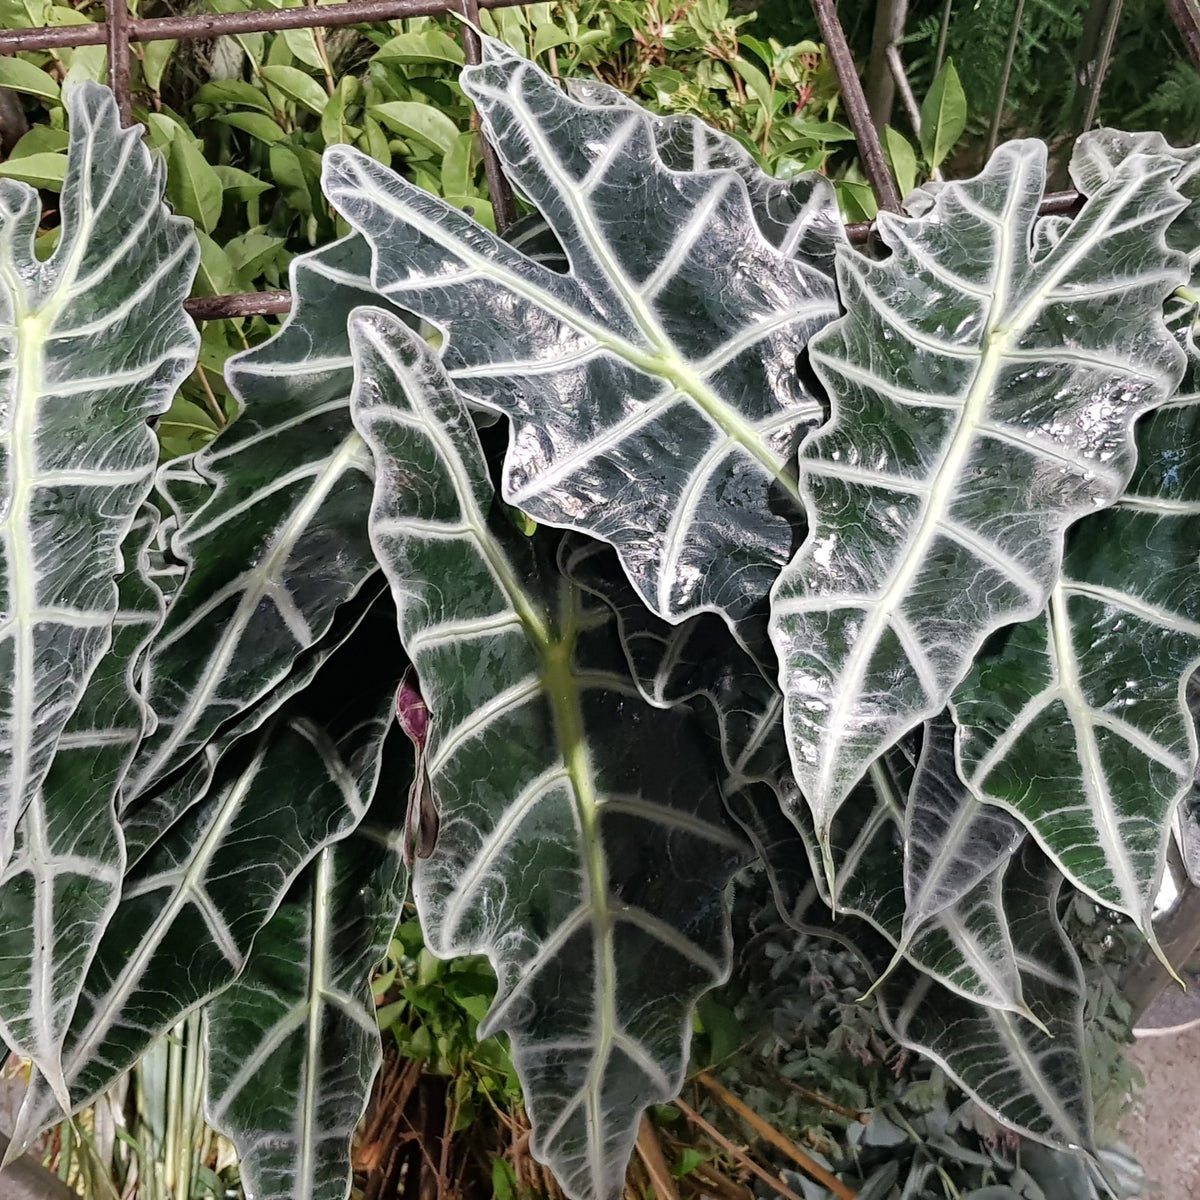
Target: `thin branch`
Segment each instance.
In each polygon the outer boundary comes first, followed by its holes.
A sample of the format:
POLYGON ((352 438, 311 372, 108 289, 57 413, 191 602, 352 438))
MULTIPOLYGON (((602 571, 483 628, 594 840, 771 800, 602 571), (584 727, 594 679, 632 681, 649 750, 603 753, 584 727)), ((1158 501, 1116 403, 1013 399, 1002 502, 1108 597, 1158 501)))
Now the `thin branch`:
POLYGON ((998 142, 1000 130, 1024 8, 1025 0, 1017 0, 1011 25, 999 90, 986 145, 985 156, 989 158, 995 149, 998 142))
POLYGON ((743 1166, 759 1178, 786 1200, 800 1200, 802 1199, 781 1180, 767 1171, 716 1129, 681 1099, 676 1099, 674 1103, 684 1116, 702 1132, 733 1157, 743 1166))
POLYGON ((1093 61, 1088 64, 1088 102, 1079 132, 1084 132, 1091 128, 1096 117, 1100 96, 1111 62, 1116 33, 1123 7, 1123 0, 1108 0, 1109 5, 1100 39, 1099 53, 1093 61))
POLYGON ((807 1174, 821 1184, 839 1200, 855 1200, 856 1193, 800 1149, 789 1139, 705 1071, 698 1076, 698 1081, 714 1094, 723 1104, 749 1124, 757 1134, 793 1161, 807 1174))
POLYGON ((1165 0, 1167 10, 1178 30, 1190 57, 1196 68, 1200 71, 1200 0, 1165 0))
POLYGON ((901 211, 900 200, 884 155, 878 132, 872 120, 863 89, 842 27, 832 0, 812 0, 812 5, 828 54, 836 75, 849 122, 854 133, 864 170, 880 209, 896 213, 901 211))
POLYGON ((646 1114, 643 1114, 636 1147, 644 1165, 658 1200, 679 1200, 679 1196, 653 1125, 646 1114))
POLYGON ((953 0, 945 0, 942 15, 934 63, 934 79, 940 72, 944 61, 949 27, 953 4, 953 0))

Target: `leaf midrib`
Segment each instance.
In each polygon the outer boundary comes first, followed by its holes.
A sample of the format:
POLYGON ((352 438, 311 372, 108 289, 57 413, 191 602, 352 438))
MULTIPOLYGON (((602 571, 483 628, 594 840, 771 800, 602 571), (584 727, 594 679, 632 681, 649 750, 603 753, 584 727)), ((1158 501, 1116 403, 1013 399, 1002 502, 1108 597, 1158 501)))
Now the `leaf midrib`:
POLYGON ((799 486, 748 423, 697 375, 678 354, 668 335, 612 253, 588 206, 581 202, 572 180, 563 172, 552 148, 543 135, 541 125, 515 90, 510 102, 520 115, 527 136, 539 151, 542 162, 575 220, 576 230, 582 234, 641 332, 654 348, 659 368, 656 372, 691 398, 728 438, 742 446, 783 485, 794 501, 800 502, 799 486))
MULTIPOLYGON (((657 347, 650 353, 562 303, 543 288, 492 259, 477 255, 464 243, 449 236, 439 223, 426 217, 412 206, 397 215, 401 221, 413 227, 464 263, 541 308, 646 374, 663 378, 694 401, 730 440, 739 444, 781 485, 798 505, 801 501, 798 484, 790 475, 785 461, 777 458, 759 435, 671 351, 665 354, 657 347)), ((358 188, 372 197, 380 208, 392 212, 392 197, 360 175, 358 188)), ((400 179, 402 188, 414 186, 400 179)), ((798 422, 804 415, 797 413, 798 422)))
MULTIPOLYGON (((832 776, 841 756, 833 752, 840 744, 849 704, 859 693, 870 660, 894 608, 906 596, 914 576, 948 512, 964 462, 974 442, 994 382, 1007 352, 1022 335, 1048 296, 1096 242, 1108 233, 1115 216, 1142 181, 1135 177, 1110 198, 1095 228, 1084 232, 1072 247, 1070 232, 1043 263, 1044 275, 1009 319, 1003 320, 1016 261, 1016 248, 1010 228, 1012 214, 1024 192, 1017 184, 1023 181, 1028 167, 1022 160, 1020 179, 1011 184, 1005 206, 995 224, 1000 240, 996 274, 997 283, 983 333, 980 361, 950 444, 937 469, 922 511, 918 532, 880 598, 873 607, 851 653, 825 727, 832 732, 813 800, 814 810, 825 809, 821 841, 827 861, 828 835, 834 812, 850 789, 836 793, 832 776)), ((1016 622, 1035 614, 1041 597, 1031 597, 1023 608, 1015 608, 1006 616, 1016 622)), ((805 474, 801 458, 801 478, 805 474)))

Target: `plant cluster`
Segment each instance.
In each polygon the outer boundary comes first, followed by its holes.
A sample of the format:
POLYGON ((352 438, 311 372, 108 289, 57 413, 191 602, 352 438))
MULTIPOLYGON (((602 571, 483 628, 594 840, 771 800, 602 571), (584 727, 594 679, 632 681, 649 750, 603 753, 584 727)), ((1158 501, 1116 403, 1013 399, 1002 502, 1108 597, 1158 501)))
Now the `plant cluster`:
POLYGON ((577 1200, 619 1196, 644 1109, 676 1097, 685 1077, 695 1005, 731 973, 730 880, 756 855, 765 864, 782 919, 853 944, 889 1039, 929 1056, 1001 1123, 1098 1171, 1083 1019, 1085 976, 1062 922, 1065 883, 1154 936, 1150 915, 1171 831, 1196 772, 1197 742, 1185 686, 1200 661, 1195 490, 1200 151, 1106 130, 1079 140, 1071 166, 1083 203, 1074 219, 1037 216, 1047 182, 1044 144, 1008 142, 975 178, 914 193, 907 216, 881 216, 873 255, 849 247, 832 185, 818 173, 771 178, 740 142, 690 117, 657 117, 599 81, 559 81, 490 37, 481 63, 460 76, 515 187, 539 213, 502 239, 456 206, 348 144, 324 154, 322 191, 351 232, 291 262, 292 314, 276 336, 224 365, 242 414, 210 446, 157 467, 152 431, 200 348, 181 306, 201 253, 191 225, 162 206, 162 173, 95 84, 73 89, 59 239, 49 258, 38 255, 39 196, 22 182, 0 183, 4 433, 2 753, 7 785, 0 817, 0 1036, 36 1068, 13 1142, 18 1146, 113 1083, 165 1030, 204 1007, 207 1119, 237 1146, 247 1191, 264 1196, 345 1196, 350 1142, 381 1054, 367 967, 386 953, 409 864, 425 944, 436 958, 486 955, 497 983, 480 1035, 507 1033, 537 1156, 577 1200))
MULTIPOLYGON (((195 224, 202 254, 193 292, 201 296, 284 287, 291 258, 345 231, 320 188, 321 154, 331 144, 352 144, 494 229, 470 104, 457 84, 463 49, 444 19, 418 18, 324 32, 308 29, 238 35, 200 43, 150 42, 133 46, 134 117, 146 126, 148 142, 166 163, 168 203, 195 224)), ((693 1, 661 16, 653 6, 574 0, 484 12, 486 30, 564 77, 580 75, 615 82, 658 111, 702 115, 752 147, 773 174, 818 167, 852 136, 836 119, 836 88, 822 48, 810 42, 790 47, 745 33, 747 17, 731 18, 724 0, 693 1)), ((0 58, 0 84, 25 99, 24 134, 6 146, 0 174, 52 192, 60 189, 66 168, 66 117, 60 90, 65 81, 104 80, 104 48, 86 47, 0 58)), ((235 415, 236 401, 223 382, 226 358, 262 341, 272 330, 263 317, 206 323, 199 360, 158 430, 167 457, 198 450, 235 415)), ((88 21, 91 9, 61 0, 0 0, 0 25, 8 29, 88 21)), ((41 239, 44 252, 52 248, 58 227, 51 222, 41 239)), ((246 7, 237 0, 218 0, 219 12, 246 7)), ((138 17, 158 15, 144 3, 131 6, 138 17)), ((862 184, 847 182, 847 196, 862 196, 862 184)))

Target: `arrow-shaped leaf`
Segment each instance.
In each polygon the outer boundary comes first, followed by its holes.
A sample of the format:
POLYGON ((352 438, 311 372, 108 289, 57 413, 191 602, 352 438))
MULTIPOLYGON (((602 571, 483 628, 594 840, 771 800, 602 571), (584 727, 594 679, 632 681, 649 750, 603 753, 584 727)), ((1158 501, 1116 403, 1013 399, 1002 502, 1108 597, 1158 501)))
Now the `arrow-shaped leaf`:
POLYGON ((350 1144, 381 1060, 380 1039, 370 981, 371 968, 384 954, 400 911, 406 877, 400 852, 406 790, 412 773, 412 755, 396 729, 388 748, 403 767, 382 783, 367 815, 352 835, 324 849, 295 882, 281 906, 256 937, 244 973, 206 1007, 206 1116, 210 1123, 232 1140, 238 1152, 240 1178, 248 1194, 285 1200, 344 1200, 350 1186, 350 1144))
MULTIPOLYGON (((782 914, 795 927, 824 933, 850 945, 880 982, 874 989, 887 1031, 902 1044, 934 1060, 979 1103, 1005 1125, 1059 1148, 1089 1148, 1092 1143, 1092 1116, 1082 1022, 1084 990, 1078 960, 1060 925, 1055 905, 1062 879, 1031 842, 1004 867, 999 903, 1011 932, 1020 993, 1027 998, 1034 1021, 1010 1009, 981 1005, 906 962, 896 965, 892 941, 879 936, 879 925, 840 914, 831 926, 828 910, 817 901, 809 872, 796 870, 805 853, 796 828, 780 813, 758 812, 760 826, 755 844, 763 849, 782 914)), ((845 819, 853 804, 847 804, 837 821, 845 819)))
MULTIPOLYGON (((211 486, 170 489, 180 522, 171 547, 189 570, 175 594, 146 668, 146 695, 157 716, 157 730, 145 741, 132 768, 126 796, 139 796, 197 751, 220 725, 253 705, 283 681, 297 656, 322 639, 339 605, 355 594, 375 568, 364 526, 371 495, 370 458, 350 423, 347 401, 353 377, 345 324, 354 306, 377 300, 366 277, 368 251, 360 239, 349 238, 292 262, 294 309, 277 337, 228 363, 228 382, 246 408, 236 421, 187 467, 188 476, 211 486)), ((177 468, 167 476, 179 484, 177 468)))
MULTIPOLYGON (((980 658, 953 696, 963 777, 980 796, 1018 815, 1074 883, 1106 905, 1131 916, 1154 941, 1151 917, 1175 806, 1191 785, 1197 762, 1197 740, 1184 691, 1200 660, 1200 353, 1195 343, 1200 299, 1174 299, 1168 306, 1168 326, 1187 355, 1187 371, 1178 394, 1138 423, 1138 465, 1127 490, 1113 507, 1085 518, 1070 531, 1062 572, 1043 615, 1009 634, 997 653, 980 658)), ((1103 130, 1101 137, 1082 140, 1073 171, 1083 184, 1113 179, 1148 142, 1175 156, 1177 186, 1190 203, 1167 230, 1168 242, 1189 248, 1200 269, 1200 152, 1172 152, 1157 134, 1130 137, 1103 130)))
POLYGON ((811 361, 831 394, 832 418, 801 449, 799 479, 814 528, 773 591, 771 627, 787 701, 787 731, 795 772, 825 847, 833 815, 874 758, 923 720, 941 711, 989 632, 1041 611, 1059 569, 1064 530, 1084 514, 1117 499, 1133 466, 1133 421, 1175 390, 1183 358, 1162 323, 1162 301, 1182 280, 1182 257, 1166 248, 1162 235, 1182 203, 1171 182, 1177 164, 1168 156, 1133 155, 1089 196, 1079 216, 1049 244, 1036 213, 1044 189, 1045 147, 1018 141, 1001 148, 978 178, 942 187, 922 218, 881 215, 879 230, 892 255, 880 263, 846 251, 838 257, 838 275, 846 316, 812 340, 811 361))
POLYGON ((743 857, 743 844, 726 825, 707 743, 686 709, 659 711, 643 703, 624 662, 611 615, 557 575, 543 536, 525 539, 503 513, 493 513, 494 496, 482 450, 462 401, 430 348, 399 321, 378 310, 361 310, 350 323, 358 367, 353 417, 375 456, 377 478, 371 538, 396 596, 402 640, 417 669, 430 717, 424 760, 441 823, 432 856, 416 860, 415 892, 428 945, 439 957, 486 952, 498 974, 499 995, 481 1031, 507 1030, 534 1128, 532 1147, 574 1198, 619 1197, 643 1107, 672 1097, 683 1081, 693 1000, 727 975, 730 951, 723 888, 743 857))
POLYGON ((198 338, 182 307, 198 260, 197 245, 189 223, 171 216, 162 203, 162 178, 136 130, 122 130, 111 93, 88 83, 71 91, 69 165, 62 192, 60 242, 48 261, 39 261, 33 248, 43 204, 32 186, 0 179, 0 579, 0 780, 0 865, 10 860, 16 822, 45 778, 59 736, 110 640, 121 564, 120 548, 150 487, 158 449, 147 421, 166 410, 176 386, 195 360, 198 338))
POLYGON ((745 182, 735 170, 684 172, 668 169, 655 150, 655 122, 640 110, 584 104, 566 97, 549 77, 493 40, 485 40, 485 62, 462 75, 516 186, 538 205, 566 253, 571 271, 559 274, 510 248, 455 209, 354 151, 337 147, 326 155, 324 187, 334 205, 373 244, 373 283, 393 302, 437 324, 448 335, 445 356, 453 380, 470 398, 509 416, 513 424, 504 475, 504 499, 544 523, 591 533, 615 545, 630 578, 651 608, 674 621, 702 609, 720 609, 735 623, 758 611, 803 522, 790 462, 799 434, 820 419, 820 406, 802 387, 794 363, 811 335, 836 314, 833 284, 821 271, 774 248, 756 226, 745 182))
MULTIPOLYGON (((782 814, 781 805, 795 800, 782 724, 782 698, 713 614, 703 614, 673 627, 649 612, 614 566, 611 549, 572 535, 565 539, 560 557, 567 576, 606 600, 617 615, 621 639, 634 677, 645 699, 661 708, 693 703, 721 752, 725 767, 721 788, 726 807, 758 849, 772 877, 772 887, 785 913, 812 881, 806 849, 782 814)), ((915 778, 910 768, 898 780, 880 764, 834 824, 834 844, 839 900, 846 910, 865 917, 919 966, 979 1001, 1024 1010, 1018 973, 999 902, 1000 868, 1015 842, 986 867, 982 853, 974 852, 974 874, 952 866, 948 857, 971 842, 960 834, 942 862, 926 863, 921 879, 937 894, 933 871, 943 872, 941 904, 926 903, 918 920, 906 914, 903 860, 905 809, 925 810, 936 801, 921 794, 954 767, 950 741, 928 743, 915 778)), ((991 813, 1006 829, 1010 840, 1021 825, 1005 814, 974 801, 960 783, 956 795, 978 812, 981 825, 991 813)))
MULTIPOLYGON (((374 787, 383 739, 391 723, 391 692, 364 696, 347 715, 339 743, 307 717, 278 715, 255 739, 225 756, 204 802, 191 807, 126 876, 120 902, 100 942, 66 1039, 63 1065, 72 1108, 76 1110, 117 1079, 157 1037, 236 978, 245 965, 253 938, 272 914, 294 879, 319 849, 361 820, 374 787), (366 721, 356 715, 361 707, 375 712, 366 721)), ((23 1145, 60 1115, 48 1088, 35 1076, 20 1113, 13 1143, 23 1145)))
POLYGON ((1030 840, 1006 872, 1003 900, 1021 972, 1023 992, 1038 1020, 1037 1025, 1010 1011, 975 1005, 908 968, 892 973, 878 990, 886 1028, 899 1042, 936 1061, 999 1121, 1027 1136, 1060 1149, 1093 1151, 1092 1110, 1083 1026, 1084 986, 1078 959, 1059 922, 1056 903, 1063 880, 1030 840))
POLYGON ((121 550, 127 568, 118 582, 118 602, 110 650, 100 661, 58 741, 55 756, 41 788, 17 825, 15 855, 0 878, 0 1034, 11 1051, 31 1060, 64 1102, 66 1093, 60 1062, 63 1041, 99 938, 118 902, 126 856, 115 810, 120 781, 142 735, 148 714, 133 685, 144 645, 162 620, 162 598, 146 577, 147 553, 158 523, 155 510, 146 505, 121 550))

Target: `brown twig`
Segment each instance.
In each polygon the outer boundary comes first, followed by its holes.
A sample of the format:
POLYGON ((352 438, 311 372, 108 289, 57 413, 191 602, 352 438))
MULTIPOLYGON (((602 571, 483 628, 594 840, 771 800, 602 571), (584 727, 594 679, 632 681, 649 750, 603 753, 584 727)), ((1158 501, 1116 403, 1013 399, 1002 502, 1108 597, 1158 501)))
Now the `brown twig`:
POLYGON ((780 1179, 763 1168, 746 1153, 722 1134, 681 1099, 677 1099, 673 1102, 689 1121, 707 1136, 786 1200, 801 1200, 801 1198, 780 1179))
POLYGON ((800 1085, 784 1077, 781 1081, 790 1089, 821 1107, 855 1121, 865 1124, 871 1123, 869 1114, 839 1104, 813 1090, 800 1085))
MULTIPOLYGON (((481 131, 484 168, 497 231, 501 237, 516 220, 515 201, 512 189, 502 169, 498 155, 486 135, 481 131)), ((477 31, 479 23, 479 0, 462 0, 462 11, 465 18, 462 31, 464 54, 467 64, 476 65, 481 61, 481 42, 477 31)))
POLYGON ((812 7, 838 81, 842 102, 855 137, 864 170, 880 210, 901 212, 900 199, 884 155, 878 131, 872 119, 863 88, 833 0, 812 0, 812 7))
POLYGON ((131 106, 131 49, 129 32, 130 18, 126 0, 105 0, 108 59, 108 82, 117 102, 121 125, 128 126, 132 123, 131 106))
POLYGON ((1200 0, 1166 0, 1166 8, 1178 30, 1190 57, 1196 67, 1200 70, 1200 0))
POLYGON ((795 1146, 793 1142, 758 1114, 709 1074, 705 1071, 697 1077, 698 1081, 710 1091, 727 1107, 748 1123, 758 1135, 788 1157, 805 1172, 827 1189, 839 1200, 855 1200, 856 1192, 840 1181, 808 1155, 795 1146))
POLYGON ((636 1149, 645 1167, 658 1200, 679 1200, 678 1193, 653 1125, 646 1114, 643 1114, 636 1149))

